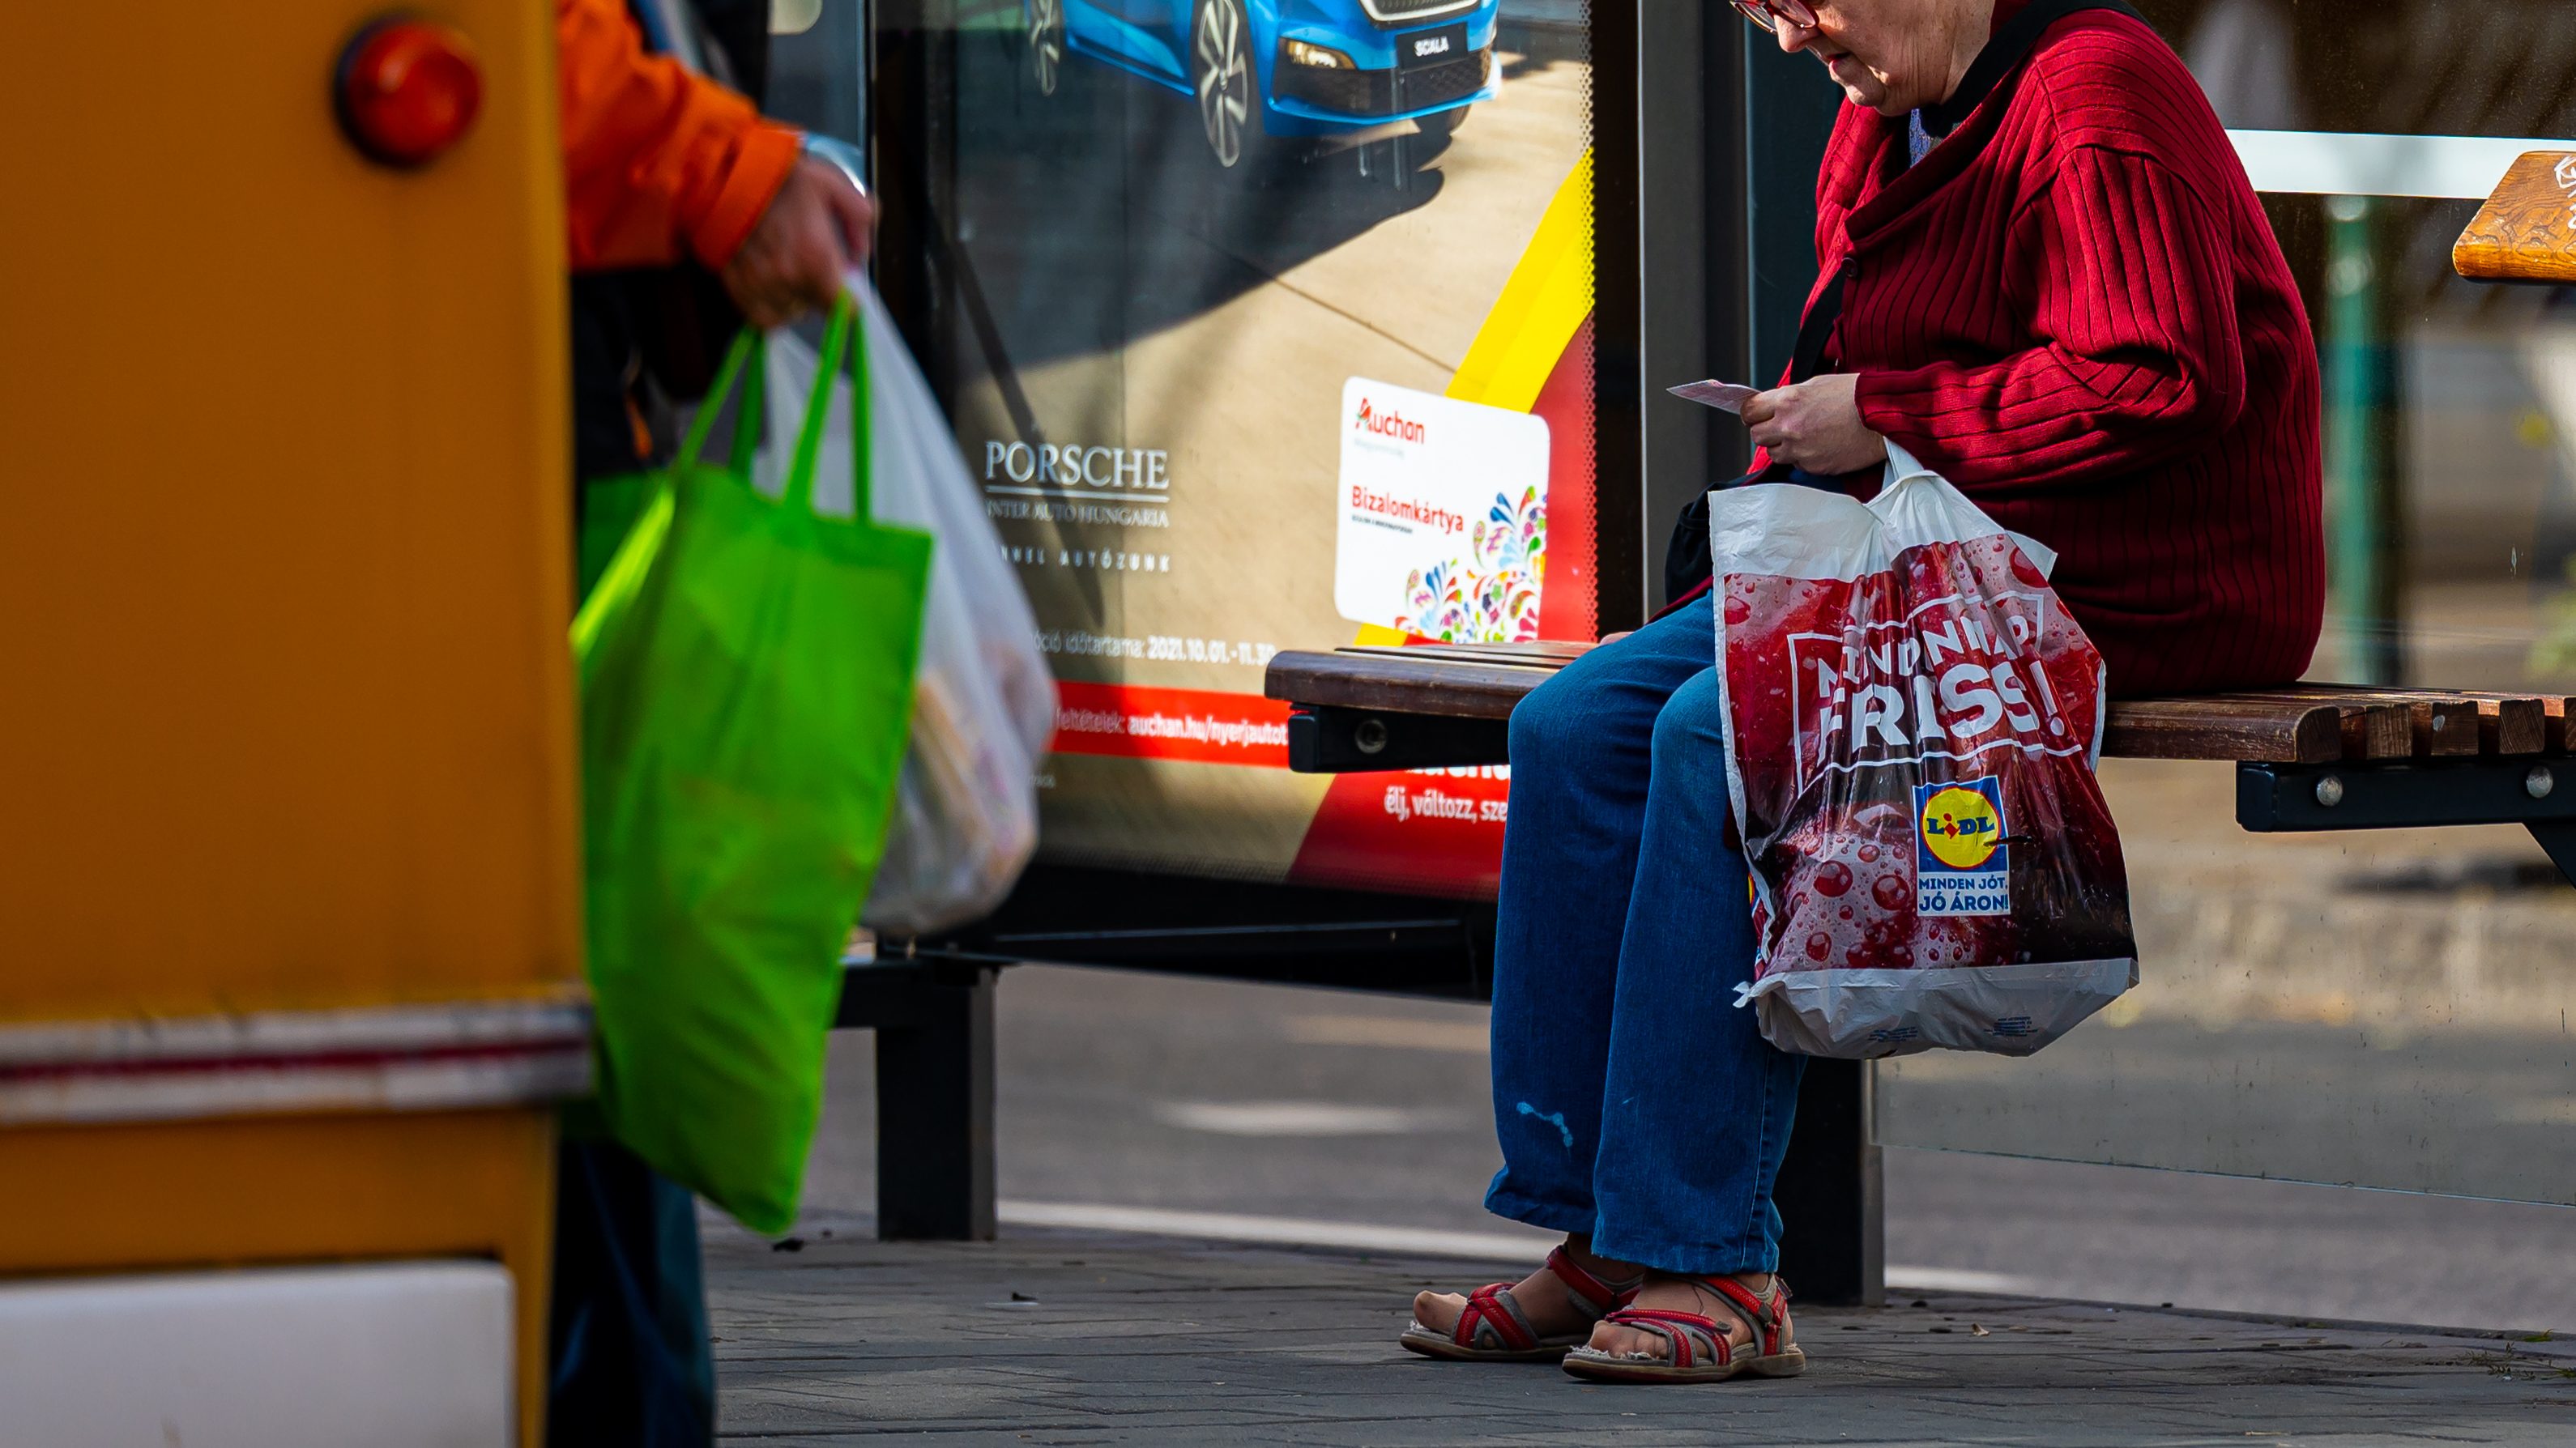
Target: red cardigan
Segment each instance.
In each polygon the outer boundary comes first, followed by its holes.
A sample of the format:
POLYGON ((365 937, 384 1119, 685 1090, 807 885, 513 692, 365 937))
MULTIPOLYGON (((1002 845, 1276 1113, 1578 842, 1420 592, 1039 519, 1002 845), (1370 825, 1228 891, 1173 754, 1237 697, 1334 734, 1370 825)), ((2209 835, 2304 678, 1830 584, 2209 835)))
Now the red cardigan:
POLYGON ((2097 10, 2064 19, 1946 140, 1909 171, 1906 121, 1846 105, 1829 144, 1818 188, 1820 275, 1851 267, 1843 316, 1824 371, 1855 372, 1862 418, 1953 481, 2000 522, 2060 551, 2054 585, 2104 653, 2114 694, 2172 693, 2292 681, 2309 666, 2324 600, 2319 371, 2309 323, 2285 261, 2233 147, 2193 77, 2157 35, 2129 17, 2097 10))

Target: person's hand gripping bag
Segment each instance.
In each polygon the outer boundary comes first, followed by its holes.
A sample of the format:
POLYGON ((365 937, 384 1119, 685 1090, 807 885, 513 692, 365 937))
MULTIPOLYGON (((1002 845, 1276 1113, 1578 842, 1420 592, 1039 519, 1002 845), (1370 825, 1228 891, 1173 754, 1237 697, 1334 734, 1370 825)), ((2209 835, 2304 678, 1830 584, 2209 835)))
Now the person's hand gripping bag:
POLYGON ((1742 991, 1772 1044, 1797 1054, 1868 1059, 1944 1047, 2026 1056, 2055 1040, 2137 982, 2121 846, 2095 775, 2106 701, 2103 659, 2048 584, 2054 553, 1999 526, 1949 483, 1891 444, 1887 484, 1872 503, 1787 483, 1713 493, 1711 523, 1729 789, 1751 876, 1757 952, 1755 979, 1742 991))

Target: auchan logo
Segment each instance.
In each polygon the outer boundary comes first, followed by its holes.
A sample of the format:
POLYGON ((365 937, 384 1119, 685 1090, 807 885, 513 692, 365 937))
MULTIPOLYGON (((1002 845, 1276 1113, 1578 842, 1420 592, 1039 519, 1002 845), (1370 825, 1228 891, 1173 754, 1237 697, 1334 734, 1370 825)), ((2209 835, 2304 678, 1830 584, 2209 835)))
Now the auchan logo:
POLYGON ((1419 444, 1427 440, 1427 431, 1424 424, 1405 417, 1393 410, 1381 412, 1374 409, 1372 401, 1364 397, 1361 401, 1353 423, 1355 429, 1401 441, 1419 444))

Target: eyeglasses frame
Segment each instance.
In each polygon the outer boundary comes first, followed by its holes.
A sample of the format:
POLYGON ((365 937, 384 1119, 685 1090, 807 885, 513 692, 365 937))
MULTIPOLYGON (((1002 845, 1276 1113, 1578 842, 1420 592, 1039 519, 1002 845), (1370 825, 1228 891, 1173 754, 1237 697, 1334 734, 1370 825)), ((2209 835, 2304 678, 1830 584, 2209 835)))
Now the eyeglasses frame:
POLYGON ((1732 0, 1733 7, 1751 23, 1776 35, 1780 22, 1802 29, 1814 29, 1818 23, 1816 12, 1803 0, 1732 0))

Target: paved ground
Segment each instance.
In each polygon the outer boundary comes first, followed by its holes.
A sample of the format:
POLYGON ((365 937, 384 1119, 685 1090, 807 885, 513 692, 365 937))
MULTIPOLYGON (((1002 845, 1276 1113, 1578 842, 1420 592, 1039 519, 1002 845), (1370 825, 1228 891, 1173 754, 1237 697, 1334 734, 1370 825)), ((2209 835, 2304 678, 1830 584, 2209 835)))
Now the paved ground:
MULTIPOLYGON (((1008 973, 999 994, 999 1154, 1005 1240, 996 1250, 874 1246, 872 1041, 862 1032, 839 1039, 801 1253, 730 1239, 712 1253, 729 1430, 815 1444, 865 1432, 941 1434, 941 1441, 1414 1443, 1599 1439, 1894 1444, 2576 1443, 2575 1358, 2518 1362, 2559 1345, 2444 1333, 2443 1327, 2576 1331, 2576 1210, 1941 1151, 1890 1149, 1886 1198, 1890 1276, 1907 1286, 2018 1296, 1926 1296, 1931 1307, 1809 1316, 1816 1370, 1799 1382, 1719 1391, 1589 1391, 1547 1370, 1459 1373, 1399 1356, 1389 1342, 1411 1290, 1491 1281, 1537 1258, 1537 1243, 1476 1205, 1494 1157, 1480 1007, 1109 972, 1028 967, 1008 973), (1112 1229, 1329 1245, 1375 1258, 1098 1236, 1112 1229), (2416 1324, 2367 1332, 2300 1327, 2283 1319, 2416 1324), (2276 1316, 2259 1323, 2157 1311, 2157 1305, 2276 1316)), ((2146 987, 2032 1063, 1929 1057, 1883 1076, 1881 1129, 1899 1140, 2142 1160, 2298 1162, 2348 1179, 2521 1182, 2563 1201, 2576 1158, 2575 891, 2534 887, 2535 851, 2509 831, 2265 841, 2227 830, 2226 772, 2143 769, 2113 778, 2147 957, 2146 987)))
MULTIPOLYGON (((1481 1187, 1497 1166, 1490 1117, 1481 1007, 1100 971, 1025 967, 1006 974, 999 994, 999 1172, 1007 1225, 1132 1226, 1423 1249, 1425 1236, 1465 1252, 1492 1253, 1494 1236, 1523 1231, 1480 1210, 1481 1187)), ((2212 1309, 2576 1333, 2576 1210, 1945 1152, 1891 1149, 1887 1182, 1888 1258, 1900 1282, 2212 1309)), ((874 1205, 872 1038, 850 1032, 835 1041, 830 1098, 807 1195, 818 1225, 865 1232, 874 1205)), ((2395 1071, 2406 1063, 2398 1053, 2320 1056, 2311 1050, 2290 1087, 2303 1100, 2358 1094, 2361 1070, 2395 1071)), ((2108 1137, 2224 1103, 2214 1090, 2168 1096, 2141 1089, 2095 1119, 2108 1137)), ((2244 1030, 2199 1040, 2201 1055, 2231 1048, 2261 1064, 2244 1030)), ((2132 1054, 2159 1029, 2145 1021, 2104 1037, 2132 1054)), ((2500 1092, 2479 1088, 2441 1099, 2470 1105, 2500 1092)), ((2093 1050, 2072 1040, 2052 1052, 2093 1050)))
POLYGON ((2576 1440, 2576 1343, 2211 1316, 1988 1296, 1935 1295, 1874 1311, 1808 1309, 1799 1324, 1814 1366, 1797 1381, 1680 1389, 1588 1388, 1549 1367, 1457 1368, 1414 1358, 1392 1346, 1412 1291, 1487 1276, 1474 1264, 1018 1230, 998 1246, 898 1245, 819 1235, 789 1254, 731 1232, 710 1241, 709 1269, 727 1440, 823 1446, 863 1437, 956 1444, 1251 1443, 1428 1445, 1486 1443, 1981 1444, 2095 1448, 2262 1443, 2287 1445, 2564 1444, 2576 1440))

